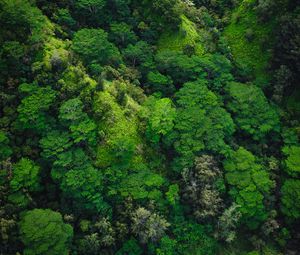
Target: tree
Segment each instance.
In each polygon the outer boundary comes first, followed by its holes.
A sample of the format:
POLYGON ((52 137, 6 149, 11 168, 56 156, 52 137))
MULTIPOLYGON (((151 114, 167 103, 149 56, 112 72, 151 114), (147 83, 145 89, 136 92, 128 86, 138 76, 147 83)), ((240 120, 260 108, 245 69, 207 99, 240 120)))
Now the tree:
POLYGON ((222 179, 221 172, 217 165, 217 164, 213 157, 209 155, 203 155, 199 157, 196 157, 194 167, 190 169, 185 169, 182 174, 184 182, 183 193, 183 199, 187 204, 191 206, 194 216, 197 220, 204 221, 211 219, 217 216, 220 212, 223 206, 223 202, 221 198, 218 190, 216 186, 218 180, 222 179))
POLYGON ((20 231, 21 239, 25 246, 24 254, 29 255, 37 255, 41 254, 46 255, 65 255, 69 254, 69 247, 73 234, 73 230, 71 226, 63 222, 61 214, 53 211, 49 209, 36 209, 29 211, 25 212, 22 217, 20 223, 20 231))
POLYGON ((191 81, 197 80, 197 79, 202 77, 205 73, 202 67, 198 64, 197 60, 193 57, 189 57, 179 52, 169 51, 165 51, 158 52, 155 58, 157 64, 157 68, 160 73, 164 75, 169 75, 173 81, 175 86, 180 85, 186 82, 191 81))
POLYGON ((159 248, 156 249, 156 254, 159 255, 171 255, 176 254, 176 249, 177 241, 168 237, 167 235, 160 240, 160 243, 159 248))
POLYGON ((96 144, 96 133, 95 131, 97 127, 93 120, 90 119, 87 114, 83 112, 83 104, 79 98, 74 98, 76 99, 71 99, 66 101, 61 105, 60 110, 59 117, 62 122, 70 129, 72 138, 73 138, 75 143, 78 143, 82 141, 87 141, 91 144, 96 144))
POLYGON ((117 255, 125 255, 129 254, 134 255, 141 255, 143 252, 142 248, 139 245, 137 241, 133 238, 132 238, 124 242, 124 243, 122 247, 116 254, 117 255))
POLYGON ((285 169, 289 175, 295 177, 299 176, 300 172, 300 146, 296 146, 292 145, 293 146, 286 146, 282 149, 283 153, 288 157, 284 160, 285 168, 285 169))
POLYGON ((176 251, 180 254, 186 254, 209 255, 213 255, 217 253, 217 243, 215 239, 210 236, 206 229, 204 225, 200 225, 192 221, 188 221, 182 220, 174 224, 173 231, 177 243, 176 246, 176 251))
POLYGON ((147 0, 135 5, 140 6, 140 12, 142 15, 142 19, 147 21, 152 25, 151 28, 153 30, 163 30, 167 24, 172 30, 176 29, 180 22, 180 16, 183 11, 180 7, 180 1, 176 0, 147 0))
POLYGON ((67 132, 55 130, 54 130, 50 132, 49 131, 47 135, 40 140, 40 146, 43 150, 44 151, 40 154, 47 159, 55 159, 58 155, 66 150, 71 147, 72 143, 70 136, 67 132))
POLYGON ((112 41, 117 45, 123 48, 124 47, 125 47, 129 44, 133 44, 137 41, 137 37, 133 31, 132 32, 132 27, 124 22, 120 22, 122 23, 112 23, 110 27, 110 32, 109 36, 111 40, 112 41))
POLYGON ((281 189, 281 210, 285 216, 286 215, 289 218, 293 220, 299 219, 300 217, 300 180, 294 179, 287 179, 284 183, 281 189))
POLYGON ((234 125, 230 115, 220 104, 216 95, 206 87, 207 83, 203 80, 199 80, 194 82, 185 83, 176 95, 176 102, 178 106, 177 111, 177 115, 175 120, 175 124, 173 136, 175 149, 179 155, 179 157, 176 162, 178 166, 183 168, 192 166, 195 157, 202 151, 210 151, 223 154, 228 153, 229 147, 225 142, 225 138, 229 138, 234 133, 234 125))
POLYGON ((69 9, 68 9, 61 8, 57 10, 57 11, 54 15, 54 17, 55 21, 66 29, 73 29, 76 24, 76 22, 71 15, 69 9))
POLYGON ((152 71, 147 74, 147 85, 149 89, 153 92, 161 92, 164 96, 168 96, 172 95, 175 90, 172 79, 168 76, 166 76, 157 71, 153 72, 152 71))
POLYGON ((236 237, 236 230, 238 226, 239 221, 241 217, 242 216, 240 210, 239 212, 240 205, 233 203, 230 207, 226 209, 220 217, 219 217, 217 226, 218 226, 216 234, 217 238, 218 238, 227 242, 228 243, 230 243, 234 241, 236 237))
POLYGON ((82 101, 78 98, 73 98, 75 99, 70 99, 64 102, 61 106, 59 110, 59 119, 63 122, 65 122, 67 126, 68 126, 79 121, 84 117, 83 114, 83 105, 82 101))
POLYGON ((40 188, 40 167, 37 165, 31 160, 26 158, 23 158, 13 166, 13 175, 11 180, 10 183, 11 190, 14 192, 26 190, 30 192, 35 192, 39 190, 40 188))
POLYGON ((139 66, 142 72, 144 73, 150 69, 153 68, 154 64, 153 57, 153 50, 149 44, 147 42, 143 41, 139 41, 135 44, 129 44, 122 52, 122 54, 127 62, 132 66, 134 67, 139 66))
POLYGON ((76 0, 75 2, 75 6, 80 12, 83 11, 85 12, 87 16, 90 15, 100 14, 99 13, 99 11, 102 10, 106 3, 106 0, 76 0))
POLYGON ((81 211, 82 209, 91 212, 103 213, 104 214, 109 211, 109 206, 104 200, 102 196, 103 184, 103 178, 101 172, 91 166, 87 165, 85 169, 77 168, 67 171, 60 181, 60 186, 66 198, 71 198, 73 205, 77 210, 81 211))
POLYGON ((230 82, 227 87, 230 99, 227 105, 229 110, 233 113, 234 119, 239 128, 247 134, 252 136, 256 140, 262 140, 265 136, 271 132, 278 132, 280 129, 280 123, 278 114, 274 107, 269 104, 266 98, 261 89, 253 85, 249 84, 245 84, 234 82, 230 82))
POLYGON ((8 40, 12 37, 17 37, 20 42, 28 41, 32 45, 37 45, 45 41, 52 35, 54 30, 54 26, 49 20, 42 12, 39 8, 32 6, 30 1, 26 0, 2 0, 1 3, 1 8, 0 21, 2 25, 1 27, 8 40), (10 31, 15 31, 15 33, 10 33, 10 31))
MULTIPOLYGON (((300 17, 300 13, 294 12, 296 13, 288 13, 282 16, 279 23, 277 32, 275 48, 274 49, 274 61, 278 68, 282 65, 287 66, 291 70, 293 75, 292 80, 296 81, 299 76, 300 64, 299 58, 300 54, 299 41, 300 17)), ((296 87, 294 85, 292 89, 292 90, 296 87)))
POLYGON ((35 128, 39 130, 45 129, 46 125, 46 113, 54 102, 57 93, 48 86, 46 87, 40 87, 35 84, 28 84, 24 83, 19 86, 19 92, 22 94, 28 94, 21 100, 21 104, 18 107, 17 111, 19 112, 18 119, 22 126, 22 128, 35 128))
POLYGON ((176 184, 172 184, 171 186, 170 184, 168 191, 166 193, 166 198, 170 204, 174 206, 178 201, 179 199, 179 186, 176 184))
POLYGON ((159 241, 162 236, 164 235, 166 230, 170 225, 164 218, 155 213, 151 213, 151 212, 144 208, 140 207, 133 213, 132 218, 132 232, 139 237, 141 243, 155 242, 159 241))
POLYGON ((85 28, 78 31, 74 34, 72 49, 81 57, 86 64, 96 63, 101 65, 110 64, 116 64, 120 62, 120 54, 118 50, 115 45, 109 42, 107 38, 108 36, 104 30, 100 29, 89 29, 85 28))
POLYGON ((134 200, 142 199, 147 200, 145 199, 150 199, 156 201, 160 201, 162 197, 162 193, 160 189, 163 184, 165 183, 165 179, 161 175, 154 173, 148 169, 144 166, 139 167, 135 165, 133 170, 127 172, 127 174, 124 174, 123 178, 116 183, 113 187, 112 193, 117 191, 120 192, 121 196, 126 197, 131 196, 134 200))
POLYGON ((269 174, 261 165, 257 163, 257 160, 253 154, 245 149, 241 147, 236 151, 233 151, 228 158, 223 162, 224 168, 226 172, 225 177, 228 183, 231 187, 230 194, 239 206, 239 210, 243 216, 241 220, 251 228, 255 229, 259 223, 265 220, 267 216, 263 201, 265 196, 269 194, 274 184, 270 179, 269 174))
POLYGON ((103 187, 103 176, 101 172, 93 167, 90 159, 81 148, 70 148, 69 150, 61 151, 57 156, 52 168, 51 175, 54 181, 58 182, 63 193, 63 196, 75 210, 80 212, 82 211, 90 213, 98 213, 106 214, 110 209, 108 205, 104 200, 102 195, 103 187))
POLYGON ((0 161, 3 160, 4 160, 9 157, 12 153, 12 150, 9 145, 9 140, 5 132, 1 130, 0 131, 0 161))
POLYGON ((160 141, 161 137, 166 135, 171 132, 174 126, 174 120, 176 115, 176 111, 173 105, 171 100, 167 98, 159 99, 153 98, 155 97, 151 97, 144 103, 144 114, 147 120, 146 136, 151 142, 157 143, 160 141))
POLYGON ((118 102, 117 98, 123 98, 132 104, 133 108, 139 107, 137 102, 133 99, 129 93, 125 92, 122 94, 118 92, 118 88, 124 87, 127 88, 127 84, 121 84, 113 82, 105 85, 106 89, 115 87, 117 94, 113 95, 112 91, 107 90, 97 93, 94 100, 93 107, 95 115, 99 124, 98 128, 103 138, 103 142, 99 144, 97 152, 97 166, 106 168, 112 166, 124 169, 131 161, 139 143, 140 143, 140 137, 138 133, 137 118, 134 110, 130 115, 125 114, 129 108, 121 106, 118 102))

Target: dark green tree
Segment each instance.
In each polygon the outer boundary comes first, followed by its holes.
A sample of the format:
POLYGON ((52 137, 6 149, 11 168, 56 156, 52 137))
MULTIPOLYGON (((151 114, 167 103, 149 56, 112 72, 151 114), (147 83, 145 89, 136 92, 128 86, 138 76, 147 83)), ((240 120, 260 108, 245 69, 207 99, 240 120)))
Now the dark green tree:
POLYGON ((274 185, 273 181, 271 181, 269 174, 261 165, 257 163, 257 159, 252 153, 241 147, 237 151, 230 152, 230 157, 224 161, 224 167, 226 172, 225 177, 231 188, 229 193, 235 201, 238 206, 239 204, 239 210, 242 214, 242 220, 251 228, 257 228, 258 224, 267 219, 267 212, 264 203, 264 198, 270 193, 271 189, 274 185))
POLYGON ((114 42, 114 44, 119 46, 120 47, 125 47, 129 44, 133 44, 137 41, 137 37, 133 31, 132 32, 132 27, 124 22, 120 22, 122 23, 112 23, 110 27, 110 31, 109 36, 110 40, 114 42))
POLYGON ((21 239, 25 246, 24 254, 29 255, 37 255, 41 254, 48 255, 65 255, 69 254, 70 243, 72 239, 73 235, 73 230, 71 226, 63 222, 61 214, 53 211, 49 209, 33 209, 35 210, 28 211, 23 214, 20 223, 20 231, 21 239))
POLYGON ((300 196, 300 180, 294 179, 287 179, 284 183, 281 189, 281 210, 285 216, 286 215, 289 218, 293 220, 299 219, 300 217, 300 204, 299 200, 300 196))
POLYGON ((105 65, 106 64, 116 64, 120 62, 120 54, 118 50, 115 45, 109 42, 107 38, 108 36, 104 30, 100 29, 89 29, 85 28, 78 31, 74 34, 72 49, 81 57, 86 64, 96 63, 105 65))
POLYGON ((31 160, 26 158, 23 158, 13 166, 13 175, 11 180, 10 183, 11 190, 14 192, 26 190, 30 192, 34 192, 39 190, 40 188, 40 167, 37 165, 31 160))
POLYGON ((0 130, 0 160, 3 160, 7 158, 12 154, 12 150, 9 145, 9 140, 6 133, 4 131, 0 130))

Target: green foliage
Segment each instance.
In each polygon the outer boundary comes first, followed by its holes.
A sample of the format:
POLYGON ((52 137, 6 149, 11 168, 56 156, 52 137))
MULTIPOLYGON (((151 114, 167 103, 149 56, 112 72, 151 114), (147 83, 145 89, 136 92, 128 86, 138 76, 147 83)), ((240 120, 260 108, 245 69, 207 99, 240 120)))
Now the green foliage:
POLYGON ((51 173, 52 178, 57 182, 58 182, 65 198, 67 199, 71 199, 74 208, 79 211, 85 210, 88 212, 107 213, 109 206, 103 199, 102 193, 103 189, 103 176, 101 172, 93 167, 88 157, 82 149, 78 148, 76 149, 72 148, 68 150, 64 147, 64 151, 56 151, 57 155, 57 159, 54 161, 51 173))
POLYGON ((164 218, 159 215, 155 213, 151 213, 151 212, 142 207, 140 207, 133 213, 132 218, 132 229, 133 233, 139 237, 141 243, 156 242, 160 240, 163 235, 164 235, 166 230, 170 225, 164 218))
POLYGON ((40 141, 40 145, 43 150, 44 151, 40 154, 44 157, 48 159, 53 159, 66 150, 71 147, 72 143, 70 139, 70 135, 68 133, 59 131, 58 130, 54 130, 50 132, 48 132, 47 136, 43 137, 40 141))
POLYGON ((242 68, 249 68, 256 79, 257 84, 262 87, 267 85, 267 83, 270 78, 267 73, 268 63, 271 57, 270 53, 266 48, 264 39, 271 35, 275 23, 273 19, 270 22, 260 23, 254 8, 255 2, 254 0, 243 0, 233 13, 230 24, 225 28, 224 35, 228 41, 231 48, 234 59, 242 68), (247 29, 251 29, 254 33, 253 38, 250 42, 245 35, 247 29))
POLYGON ((279 116, 276 110, 273 106, 269 104, 266 98, 261 89, 253 85, 249 84, 243 84, 235 82, 228 83, 228 92, 230 96, 230 100, 227 105, 228 108, 233 114, 234 119, 239 128, 245 132, 253 137, 253 139, 258 140, 264 139, 266 135, 272 132, 279 132, 280 128, 280 123, 279 116))
POLYGON ((267 217, 266 210, 263 203, 264 197, 270 193, 271 189, 274 185, 269 176, 269 173, 264 170, 262 166, 256 162, 257 160, 253 154, 245 149, 241 147, 236 151, 231 152, 230 157, 224 161, 224 169, 227 171, 225 176, 228 183, 231 187, 230 193, 236 203, 240 206, 239 210, 243 216, 243 221, 251 228, 256 228, 260 222, 264 221, 267 217))
POLYGON ((168 201, 171 205, 175 205, 179 198, 179 186, 176 184, 174 184, 169 186, 169 190, 166 193, 166 197, 168 201))
POLYGON ((286 146, 282 149, 283 153, 287 156, 287 158, 284 162, 286 168, 285 168, 288 174, 295 177, 299 175, 300 173, 300 146, 286 146))
POLYGON ((53 211, 49 209, 35 209, 30 211, 25 212, 21 220, 20 225, 20 229, 21 239, 25 246, 24 255, 37 255, 41 254, 46 255, 65 255, 69 254, 69 247, 73 234, 73 230, 71 226, 63 222, 61 214, 53 211))
POLYGON ((73 28, 75 26, 76 22, 71 15, 69 10, 67 9, 62 8, 57 10, 57 13, 54 14, 54 18, 58 24, 63 25, 61 26, 66 27, 73 28))
POLYGON ((291 219, 299 219, 300 217, 300 198, 300 180, 294 179, 287 179, 284 183, 281 189, 281 211, 282 211, 284 215, 291 219))
POLYGON ((40 167, 35 164, 32 160, 25 158, 23 158, 13 166, 13 176, 10 182, 10 186, 13 192, 21 191, 26 190, 31 192, 35 192, 39 190, 40 188, 40 167))
POLYGON ((171 255, 176 254, 176 244, 177 244, 176 240, 174 240, 170 238, 167 236, 166 236, 161 239, 159 248, 156 249, 156 254, 159 255, 171 255))
POLYGON ((165 29, 165 25, 171 28, 176 29, 180 22, 180 17, 183 12, 182 8, 180 8, 180 1, 176 0, 146 0, 142 2, 138 2, 137 6, 139 6, 139 10, 142 15, 142 20, 145 20, 145 22, 150 24, 151 30, 158 31, 165 29))
POLYGON ((83 118, 83 104, 79 98, 74 98, 76 99, 71 99, 63 103, 60 108, 59 118, 67 123, 67 125, 75 122, 75 123, 79 121, 83 118))
POLYGON ((60 88, 60 90, 64 95, 68 95, 68 98, 74 98, 79 97, 81 101, 84 101, 86 105, 87 104, 92 104, 92 95, 96 88, 97 84, 97 82, 89 77, 86 73, 84 68, 80 65, 75 65, 77 66, 69 65, 63 73, 61 77, 62 78, 58 80, 58 84, 60 88))
POLYGON ((86 64, 96 63, 101 64, 112 64, 120 62, 120 54, 117 48, 111 43, 107 39, 108 35, 104 30, 100 29, 85 29, 78 30, 74 35, 72 49, 81 57, 86 64))
POLYGON ((130 196, 134 199, 145 199, 147 198, 158 201, 162 198, 162 193, 160 189, 164 182, 164 178, 157 174, 153 173, 148 170, 141 170, 127 175, 124 180, 122 180, 117 189, 118 189, 122 196, 126 197, 130 196))
POLYGON ((137 40, 137 38, 135 34, 132 30, 132 27, 125 23, 126 22, 122 22, 120 23, 115 23, 111 24, 110 28, 110 32, 109 36, 110 38, 115 44, 121 46, 119 47, 124 47, 128 45, 129 44, 134 44, 137 40))
POLYGON ((0 130, 0 160, 3 160, 7 158, 12 154, 12 150, 9 145, 9 140, 6 133, 4 131, 0 130))
POLYGON ((143 41, 139 41, 135 44, 129 44, 127 48, 125 48, 122 52, 122 54, 129 64, 134 67, 139 66, 140 66, 142 72, 146 68, 151 68, 153 65, 153 51, 151 47, 147 42, 143 41))
POLYGON ((139 246, 137 241, 133 238, 131 238, 131 239, 125 242, 122 247, 116 254, 117 255, 124 255, 128 254, 137 255, 141 255, 143 252, 141 247, 139 246))
POLYGON ((87 141, 91 144, 96 144, 96 135, 95 131, 96 129, 96 125, 93 120, 90 119, 87 114, 83 112, 83 104, 79 98, 74 98, 76 99, 71 99, 63 103, 60 109, 59 118, 67 127, 68 125, 71 132, 72 139, 73 138, 75 143, 78 143, 82 141, 87 141))
POLYGON ((179 18, 181 18, 181 23, 179 27, 179 31, 177 32, 172 31, 168 32, 165 32, 160 38, 158 42, 158 51, 162 51, 167 50, 184 52, 185 48, 189 46, 193 48, 193 53, 200 56, 204 54, 205 50, 203 45, 201 41, 203 40, 197 31, 196 25, 187 18, 187 17, 183 15, 179 18))
POLYGON ((82 208, 88 211, 100 213, 107 213, 109 207, 105 201, 104 201, 101 193, 103 189, 103 178, 101 172, 91 166, 86 167, 88 168, 78 169, 72 169, 67 172, 62 178, 60 186, 66 197, 72 198, 75 204, 74 206, 80 210, 82 208))
POLYGON ((147 84, 150 90, 154 92, 160 92, 164 95, 169 95, 173 93, 175 89, 173 85, 173 82, 171 78, 160 73, 158 71, 154 72, 153 73, 152 71, 147 74, 147 80, 148 80, 147 84))
POLYGON ((211 255, 216 254, 217 244, 215 240, 206 233, 204 226, 197 224, 193 222, 181 222, 175 225, 174 233, 176 238, 177 243, 176 248, 178 254, 189 255, 187 254, 204 255, 211 255))
POLYGON ((0 54, 4 68, 0 71, 3 72, 9 72, 13 74, 17 74, 24 69, 19 65, 20 61, 21 61, 25 54, 25 49, 24 45, 17 41, 5 41, 3 44, 2 48, 0 50, 0 54), (4 70, 7 69, 7 71, 4 70))
POLYGON ((18 119, 20 123, 22 128, 32 128, 41 129, 41 130, 46 128, 46 113, 49 109, 53 103, 56 97, 56 92, 49 87, 50 86, 44 87, 40 87, 34 84, 28 84, 24 83, 19 86, 20 93, 28 94, 21 100, 21 104, 18 107, 18 119))
POLYGON ((160 51, 156 56, 157 67, 160 73, 169 75, 173 80, 175 85, 178 84, 182 84, 191 80, 195 80, 200 77, 201 77, 205 74, 202 68, 198 63, 198 58, 194 57, 189 57, 180 52, 166 51, 160 51))
POLYGON ((64 177, 66 171, 73 169, 83 169, 90 168, 91 166, 88 156, 85 153, 82 148, 78 148, 74 149, 72 148, 60 153, 59 153, 56 160, 54 161, 53 166, 51 173, 53 179, 58 180, 59 180, 64 177))
POLYGON ((5 34, 9 36, 8 38, 16 36, 10 35, 10 31, 14 31, 17 38, 22 42, 23 39, 28 40, 28 42, 34 45, 42 42, 48 40, 49 36, 53 34, 54 26, 48 19, 47 17, 42 14, 41 10, 36 7, 32 6, 30 1, 26 0, 3 0, 0 4, 1 10, 0 17, 0 21, 5 32, 5 34))
POLYGON ((134 255, 179 255, 248 254, 278 254, 277 249, 296 255, 297 225, 300 217, 299 192, 299 141, 300 130, 298 118, 299 44, 299 4, 291 0, 109 0, 67 0, 59 1, 37 0, 0 0, 0 234, 0 254, 56 254, 97 255, 101 254, 134 255))
POLYGON ((216 234, 219 240, 220 239, 225 241, 228 243, 232 243, 235 239, 237 236, 237 228, 239 224, 240 219, 242 215, 239 209, 242 206, 235 204, 237 203, 233 203, 232 205, 225 210, 218 220, 218 228, 216 234))
POLYGON ((171 100, 167 98, 159 99, 153 98, 155 97, 150 98, 144 103, 144 112, 143 114, 147 120, 146 137, 154 143, 158 143, 160 141, 161 137, 166 135, 172 131, 174 126, 174 120, 176 116, 176 111, 173 105, 171 100))
POLYGON ((221 106, 216 95, 207 88, 207 83, 200 79, 199 81, 187 83, 179 91, 176 95, 178 108, 175 123, 174 146, 181 158, 180 161, 183 166, 191 166, 196 155, 202 151, 211 151, 226 154, 230 148, 225 142, 225 138, 229 138, 234 131, 234 125, 229 113, 221 106))
POLYGON ((105 5, 106 4, 106 0, 76 0, 75 3, 76 8, 81 11, 84 11, 90 14, 95 14, 99 12, 105 5))
POLYGON ((99 128, 103 141, 98 147, 97 166, 102 167, 106 167, 117 164, 119 167, 128 165, 132 158, 137 146, 140 142, 140 138, 138 133, 137 118, 134 113, 141 107, 127 94, 123 95, 123 97, 127 102, 127 106, 124 108, 119 105, 117 101, 118 93, 115 89, 120 87, 123 85, 126 89, 126 84, 112 83, 106 83, 107 88, 103 91, 96 94, 93 107, 98 119, 99 128), (132 115, 126 116, 127 109, 133 110, 132 115))
POLYGON ((213 157, 209 155, 204 154, 195 158, 193 168, 185 168, 182 173, 184 184, 182 188, 183 192, 182 196, 182 200, 190 207, 193 214, 196 219, 203 222, 207 220, 215 217, 219 214, 223 207, 223 202, 220 194, 217 188, 217 182, 219 181, 223 182, 220 169, 218 167, 217 163, 213 157))

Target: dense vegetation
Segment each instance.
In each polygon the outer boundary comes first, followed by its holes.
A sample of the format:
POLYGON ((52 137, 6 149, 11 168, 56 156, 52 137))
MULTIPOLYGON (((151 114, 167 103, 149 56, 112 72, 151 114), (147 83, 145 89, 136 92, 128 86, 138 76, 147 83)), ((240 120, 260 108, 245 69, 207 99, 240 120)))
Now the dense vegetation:
POLYGON ((164 255, 295 255, 300 253, 300 86, 300 4, 294 0, 82 0, 0 0, 0 250, 0 255, 98 255, 102 254, 131 255, 151 254, 164 255))

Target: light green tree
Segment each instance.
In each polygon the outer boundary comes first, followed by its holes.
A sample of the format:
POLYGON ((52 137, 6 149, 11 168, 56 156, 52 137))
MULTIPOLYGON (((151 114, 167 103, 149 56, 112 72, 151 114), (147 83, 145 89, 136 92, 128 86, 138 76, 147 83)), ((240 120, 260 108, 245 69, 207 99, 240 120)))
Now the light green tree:
POLYGON ((38 191, 40 188, 40 167, 37 165, 31 160, 26 158, 22 158, 20 161, 13 165, 13 175, 10 184, 11 189, 15 192, 17 191, 21 191, 24 189, 30 192, 38 191))
POLYGON ((175 120, 175 124, 174 131, 172 135, 174 140, 174 146, 179 156, 177 163, 182 167, 192 166, 195 156, 202 151, 210 151, 223 154, 227 154, 229 150, 229 146, 227 145, 225 140, 230 138, 235 129, 234 124, 229 113, 223 108, 215 94, 207 88, 207 82, 204 80, 197 80, 199 81, 185 83, 176 95, 176 102, 178 106, 177 111, 177 116, 175 120))
POLYGON ((230 100, 227 105, 229 110, 233 113, 234 120, 239 128, 249 135, 251 135, 255 140, 259 140, 264 138, 268 133, 272 132, 278 132, 280 129, 280 125, 279 116, 275 108, 268 103, 267 99, 261 89, 251 84, 245 84, 234 82, 230 82, 227 87, 228 93, 230 97, 230 100))
POLYGON ((46 129, 46 120, 47 118, 46 113, 53 103, 56 97, 56 92, 49 87, 50 86, 44 87, 40 87, 35 84, 28 84, 24 83, 19 86, 19 93, 27 95, 21 100, 21 104, 18 106, 17 110, 19 114, 18 119, 20 123, 22 128, 35 128, 41 130, 46 129))
POLYGON ((266 219, 267 215, 264 205, 264 197, 270 193, 271 189, 274 185, 269 176, 269 174, 261 165, 257 163, 257 160, 253 154, 245 149, 241 147, 236 151, 231 152, 229 157, 224 162, 224 167, 226 172, 225 177, 231 188, 229 193, 239 207, 239 210, 243 216, 241 220, 251 228, 256 228, 258 224, 266 219))
POLYGON ((146 135, 147 138, 154 143, 158 143, 160 141, 161 137, 166 135, 171 132, 174 126, 174 122, 176 115, 176 109, 172 104, 171 100, 167 98, 157 99, 154 97, 150 97, 144 105, 144 109, 143 114, 147 120, 146 135))
POLYGON ((290 175, 294 177, 295 177, 299 176, 300 172, 300 146, 293 145, 291 146, 286 146, 282 149, 283 153, 288 157, 284 160, 285 168, 286 172, 290 175))

